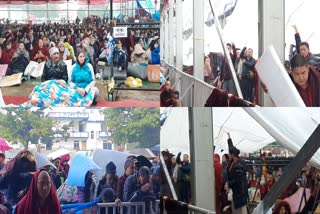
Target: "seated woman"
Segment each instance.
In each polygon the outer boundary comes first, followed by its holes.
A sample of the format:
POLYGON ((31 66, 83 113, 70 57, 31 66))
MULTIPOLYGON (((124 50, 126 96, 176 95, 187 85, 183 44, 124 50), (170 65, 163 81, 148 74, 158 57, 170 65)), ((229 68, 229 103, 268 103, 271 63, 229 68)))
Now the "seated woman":
POLYGON ((42 39, 39 39, 37 44, 34 48, 31 54, 31 60, 40 63, 49 59, 49 52, 47 48, 45 47, 42 39))
POLYGON ((24 73, 25 70, 29 63, 29 54, 25 48, 24 44, 22 43, 20 43, 18 47, 18 48, 14 54, 10 64, 9 65, 9 75, 14 74, 20 73, 24 73))
POLYGON ((94 74, 92 66, 88 63, 89 59, 86 55, 86 52, 83 50, 79 50, 76 64, 73 65, 72 70, 71 78, 66 77, 66 78, 53 79, 51 78, 46 81, 35 87, 30 96, 29 97, 29 101, 21 105, 21 107, 30 107, 34 106, 41 107, 84 107, 89 106, 92 104, 96 104, 96 100, 95 97, 98 97, 99 91, 94 85, 94 74), (69 79, 69 85, 67 80, 69 79))
POLYGON ((148 57, 147 53, 145 52, 140 44, 136 44, 134 48, 134 50, 131 55, 131 62, 136 64, 143 65, 148 65, 149 58, 148 57))
POLYGON ((65 47, 63 42, 60 42, 58 46, 59 50, 59 59, 62 60, 69 60, 69 59, 73 60, 73 58, 70 53, 68 49, 65 47))
POLYGON ((17 205, 15 209, 15 214, 26 214, 30 213, 37 214, 46 214, 53 213, 58 214, 62 213, 59 200, 58 200, 55 188, 49 175, 47 171, 43 170, 38 170, 34 175, 31 182, 30 187, 28 192, 17 205))
POLYGON ((89 62, 89 58, 84 50, 80 50, 78 53, 77 59, 76 63, 72 66, 72 72, 69 84, 71 88, 75 89, 82 97, 86 96, 88 94, 89 90, 94 90, 94 98, 93 103, 95 106, 96 102, 96 97, 98 96, 99 92, 98 88, 94 87, 95 82, 94 71, 92 66, 89 62))

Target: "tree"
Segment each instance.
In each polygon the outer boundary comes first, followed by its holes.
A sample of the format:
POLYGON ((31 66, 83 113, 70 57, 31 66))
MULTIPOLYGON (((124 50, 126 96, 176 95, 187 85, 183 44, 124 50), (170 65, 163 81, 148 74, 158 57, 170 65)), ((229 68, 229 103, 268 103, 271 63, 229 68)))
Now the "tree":
POLYGON ((111 139, 114 143, 118 145, 126 143, 136 143, 140 147, 149 148, 155 145, 160 143, 160 129, 159 112, 159 108, 106 108, 104 112, 106 119, 106 124, 109 129, 111 133, 111 139))
POLYGON ((22 108, 7 108, 0 111, 0 136, 6 139, 15 143, 20 142, 25 146, 25 149, 28 149, 29 142, 36 144, 41 140, 43 142, 47 144, 47 148, 51 148, 52 144, 52 138, 55 134, 63 132, 62 133, 63 138, 66 134, 66 129, 59 130, 53 128, 58 126, 58 121, 54 120, 50 118, 45 118, 43 111, 40 109, 34 110, 22 108))

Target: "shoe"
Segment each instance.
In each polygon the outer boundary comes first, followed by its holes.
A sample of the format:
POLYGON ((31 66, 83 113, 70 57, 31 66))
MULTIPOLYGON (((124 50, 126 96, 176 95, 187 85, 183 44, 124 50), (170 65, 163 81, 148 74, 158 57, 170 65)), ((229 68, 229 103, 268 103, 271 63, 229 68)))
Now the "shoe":
POLYGON ((92 105, 97 105, 97 102, 95 97, 92 102, 92 105))

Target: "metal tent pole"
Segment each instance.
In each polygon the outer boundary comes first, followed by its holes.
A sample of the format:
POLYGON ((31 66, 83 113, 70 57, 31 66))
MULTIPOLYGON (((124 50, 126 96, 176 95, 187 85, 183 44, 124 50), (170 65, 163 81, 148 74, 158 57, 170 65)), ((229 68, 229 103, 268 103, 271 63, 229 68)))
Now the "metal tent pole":
POLYGON ((225 56, 227 58, 228 64, 232 74, 233 80, 235 84, 235 85, 238 95, 239 98, 243 98, 243 96, 241 90, 236 73, 231 59, 230 55, 227 50, 227 48, 222 36, 222 30, 220 24, 220 23, 214 12, 212 5, 211 0, 209 0, 210 5, 214 20, 217 32, 219 36, 221 44, 222 45, 225 56))
POLYGON ((182 4, 182 0, 176 0, 176 6, 175 4, 176 12, 175 16, 176 30, 176 51, 175 49, 176 55, 176 66, 179 70, 183 70, 183 40, 182 36, 183 32, 183 23, 182 4))
POLYGON ((203 81, 204 79, 204 0, 193 0, 193 75, 194 77, 203 81))

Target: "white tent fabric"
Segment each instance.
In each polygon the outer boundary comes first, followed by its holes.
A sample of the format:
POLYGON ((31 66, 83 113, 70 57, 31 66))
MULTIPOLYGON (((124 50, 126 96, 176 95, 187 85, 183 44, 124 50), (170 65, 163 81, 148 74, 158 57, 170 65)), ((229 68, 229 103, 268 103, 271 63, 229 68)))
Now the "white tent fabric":
MULTIPOLYGON (((290 151, 295 154, 299 152, 299 151, 317 127, 320 123, 320 109, 316 108, 270 108, 252 109, 248 108, 244 109, 263 126, 268 132, 271 135, 283 146, 287 148, 290 151)), ((320 166, 320 154, 318 151, 311 160, 311 163, 315 166, 319 168, 320 166)))
POLYGON ((161 151, 168 149, 173 154, 177 155, 178 152, 182 152, 184 154, 189 154, 189 136, 188 132, 189 128, 188 113, 188 108, 171 108, 167 110, 169 111, 168 116, 163 126, 161 127, 160 136, 161 141, 160 146, 161 151))
MULTIPOLYGON (((227 18, 226 24, 223 30, 223 37, 226 42, 234 42, 240 49, 244 46, 253 48, 254 52, 254 57, 258 58, 258 1, 253 1, 239 0, 231 16, 227 18)), ((295 44, 294 37, 294 30, 291 25, 297 24, 303 41, 309 42, 311 48, 311 52, 316 53, 320 52, 320 29, 316 29, 309 22, 310 18, 316 20, 320 17, 320 13, 317 11, 320 5, 320 1, 316 0, 292 0, 286 1, 285 12, 285 31, 286 29, 285 42, 289 48, 289 44, 295 44)), ((205 53, 214 52, 222 52, 222 48, 214 26, 209 27, 205 25, 204 33, 205 49, 205 53)), ((193 27, 193 16, 191 15, 193 10, 193 1, 189 0, 190 1, 183 1, 183 30, 185 32, 193 27)), ((183 59, 183 65, 193 65, 193 59, 192 53, 193 47, 193 35, 192 32, 190 37, 184 38, 183 45, 184 54, 183 59)), ((211 0, 217 16, 223 14, 224 5, 233 1, 231 0, 211 0)), ((204 23, 207 21, 210 13, 210 7, 208 1, 205 1, 204 18, 204 23)), ((286 59, 288 59, 288 48, 286 48, 286 59)))
MULTIPOLYGON (((311 135, 315 129, 320 123, 320 109, 316 108, 213 108, 213 126, 214 142, 217 153, 226 153, 228 148, 227 141, 227 136, 226 132, 230 132, 234 143, 240 151, 248 153, 258 150, 271 143, 276 141, 293 153, 296 154, 301 148, 311 135)), ((161 151, 166 149, 175 154, 181 151, 189 155, 188 108, 178 108, 180 109, 171 108, 165 123, 161 129, 161 151)), ((320 168, 320 154, 318 151, 310 162, 315 166, 320 168)))
MULTIPOLYGON (((254 56, 257 57, 258 53, 258 28, 257 30, 258 22, 258 5, 257 1, 245 1, 239 0, 232 15, 227 19, 227 23, 223 31, 223 37, 226 43, 230 42, 234 42, 237 46, 241 48, 244 46, 252 47, 254 51, 254 56), (245 30, 239 30, 239 26, 244 26, 245 30), (252 9, 248 13, 248 8, 252 9)), ((205 54, 212 52, 223 52, 223 51, 218 35, 214 26, 207 26, 205 22, 211 19, 212 17, 209 1, 205 1, 204 9, 204 48, 205 54)), ((184 55, 183 58, 183 64, 189 66, 193 64, 193 33, 188 37, 184 37, 183 46, 184 55)), ((193 16, 189 13, 193 11, 193 1, 183 1, 183 12, 184 16, 183 25, 183 31, 185 32, 193 27, 193 16)), ((215 10, 216 16, 222 15, 224 10, 224 6, 230 3, 234 2, 234 0, 218 0, 220 1, 214 0, 216 1, 211 1, 215 10)))
POLYGON ((276 141, 270 136, 261 125, 257 122, 251 117, 241 108, 213 108, 213 115, 214 137, 214 144, 216 147, 216 152, 221 153, 227 153, 228 151, 227 136, 226 132, 230 133, 234 144, 240 151, 248 153, 256 151, 269 144, 276 141), (220 151, 223 150, 223 152, 220 151))
POLYGON ((61 149, 60 149, 51 153, 50 153, 46 156, 50 159, 55 159, 64 155, 71 153, 69 150, 63 148, 61 149))

